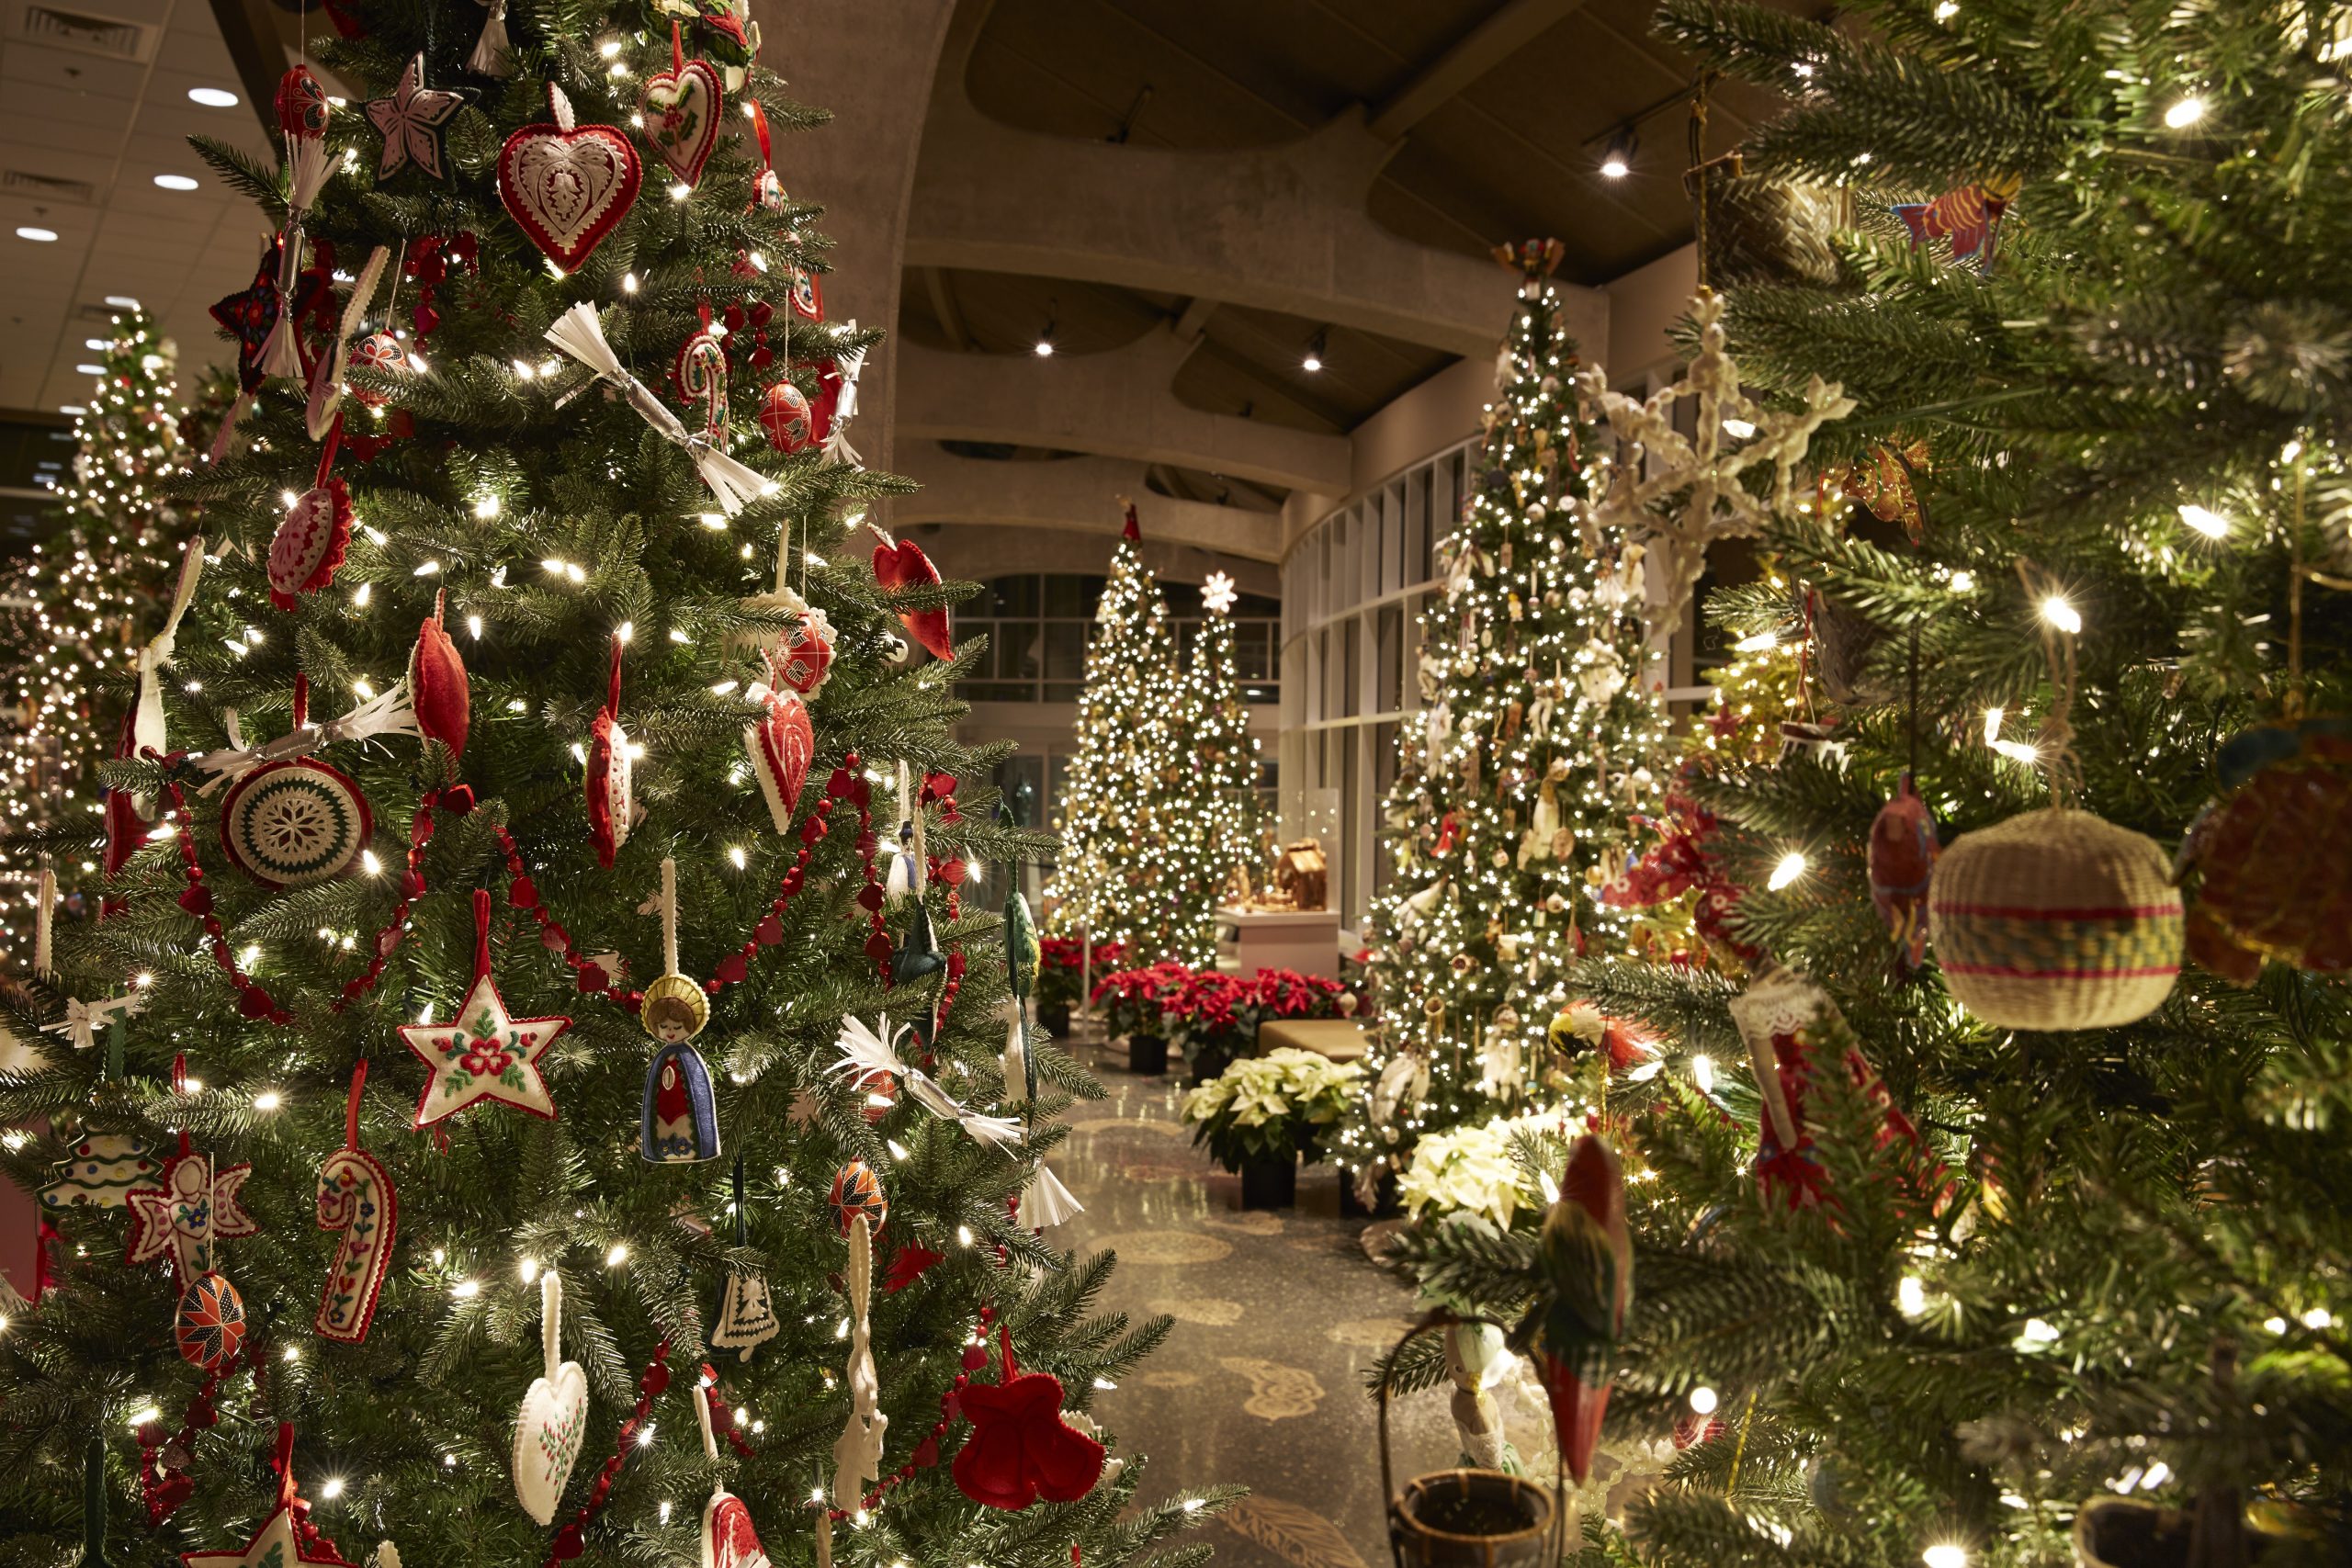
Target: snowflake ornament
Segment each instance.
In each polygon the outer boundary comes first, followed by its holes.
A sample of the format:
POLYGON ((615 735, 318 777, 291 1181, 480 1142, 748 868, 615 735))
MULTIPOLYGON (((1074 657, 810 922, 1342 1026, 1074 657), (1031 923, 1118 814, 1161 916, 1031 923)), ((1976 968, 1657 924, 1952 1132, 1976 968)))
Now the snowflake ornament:
POLYGON ((1811 377, 1801 410, 1775 412, 1754 401, 1742 389, 1738 369, 1725 349, 1722 297, 1702 289, 1690 312, 1700 330, 1700 351, 1679 380, 1644 400, 1609 390, 1606 371, 1594 366, 1578 374, 1578 390, 1596 417, 1604 420, 1623 448, 1611 469, 1607 492, 1589 508, 1588 523, 1595 530, 1620 530, 1630 539, 1655 543, 1668 574, 1664 600, 1650 606, 1652 634, 1677 625, 1704 568, 1706 550, 1717 539, 1755 536, 1790 505, 1793 474, 1819 427, 1853 411, 1857 403, 1837 384, 1811 377), (1748 469, 1770 464, 1774 478, 1769 497, 1756 497, 1741 481, 1748 469), (1676 406, 1688 398, 1696 403, 1695 431, 1687 436, 1675 428, 1676 406))

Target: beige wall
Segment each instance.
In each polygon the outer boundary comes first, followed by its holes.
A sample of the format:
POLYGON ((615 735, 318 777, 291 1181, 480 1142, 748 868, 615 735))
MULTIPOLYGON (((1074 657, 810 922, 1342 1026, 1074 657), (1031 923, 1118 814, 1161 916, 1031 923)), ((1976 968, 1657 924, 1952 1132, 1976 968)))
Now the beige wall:
POLYGON ((1614 387, 1631 387, 1651 371, 1677 360, 1668 332, 1686 310, 1697 287, 1696 246, 1686 246, 1608 285, 1610 331, 1604 365, 1614 387))

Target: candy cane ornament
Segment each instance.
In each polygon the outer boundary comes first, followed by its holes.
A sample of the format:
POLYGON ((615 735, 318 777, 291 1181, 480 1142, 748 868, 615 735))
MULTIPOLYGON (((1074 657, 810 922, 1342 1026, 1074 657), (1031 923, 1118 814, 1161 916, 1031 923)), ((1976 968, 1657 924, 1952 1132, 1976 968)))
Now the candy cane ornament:
POLYGON ((355 1066, 347 1101, 345 1145, 327 1156, 319 1172, 316 1208, 318 1228, 343 1234, 314 1321, 314 1330, 324 1338, 356 1345, 367 1337, 390 1261, 397 1230, 397 1195, 390 1174, 375 1156, 358 1146, 356 1122, 368 1066, 364 1058, 355 1066))
POLYGON ((684 401, 703 406, 703 438, 723 450, 729 440, 729 367, 725 350, 711 329, 708 303, 702 304, 703 326, 681 346, 675 367, 676 381, 684 401))

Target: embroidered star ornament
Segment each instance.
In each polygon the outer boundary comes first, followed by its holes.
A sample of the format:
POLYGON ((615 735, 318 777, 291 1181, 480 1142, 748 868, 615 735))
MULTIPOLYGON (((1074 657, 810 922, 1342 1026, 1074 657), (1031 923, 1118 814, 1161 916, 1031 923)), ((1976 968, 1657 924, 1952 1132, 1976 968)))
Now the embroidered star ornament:
POLYGON ((291 1469, 292 1427, 280 1423, 275 1465, 280 1477, 276 1505, 243 1550, 180 1553, 179 1561, 188 1568, 295 1568, 306 1564, 324 1565, 328 1568, 352 1568, 334 1545, 309 1520, 310 1503, 300 1495, 291 1469))
POLYGON ((410 61, 390 96, 368 102, 366 114, 383 137, 383 149, 375 180, 380 186, 404 167, 413 166, 434 179, 447 181, 452 173, 445 144, 447 126, 475 95, 470 89, 428 87, 424 80, 424 58, 422 51, 410 61))
POLYGON ((550 1121, 558 1114, 539 1066, 548 1048, 572 1021, 564 1017, 515 1019, 509 1014, 491 974, 488 943, 490 896, 478 888, 474 896, 477 938, 474 979, 453 1021, 403 1025, 398 1031, 406 1045, 431 1070, 412 1124, 420 1131, 483 1101, 501 1101, 550 1121))
POLYGON ((278 321, 283 302, 277 286, 283 244, 275 241, 264 252, 253 283, 209 307, 210 317, 236 341, 240 387, 248 393, 257 389, 266 378, 262 367, 263 352, 278 321))

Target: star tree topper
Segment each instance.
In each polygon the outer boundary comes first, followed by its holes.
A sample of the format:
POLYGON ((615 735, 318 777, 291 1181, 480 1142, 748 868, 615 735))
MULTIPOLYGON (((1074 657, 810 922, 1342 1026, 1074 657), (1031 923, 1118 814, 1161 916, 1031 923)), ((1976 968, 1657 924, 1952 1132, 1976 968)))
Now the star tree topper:
POLYGON ((1703 288, 1690 311, 1700 331, 1700 351, 1679 379, 1644 401, 1609 390, 1605 369, 1590 367, 1578 375, 1578 390, 1625 447, 1610 469, 1608 491, 1588 512, 1588 535, 1616 528, 1631 540, 1657 542, 1671 573, 1665 600, 1649 605, 1652 631, 1677 625, 1704 567, 1706 550, 1716 539, 1755 536, 1790 505, 1793 474, 1819 427, 1856 408, 1839 385, 1811 377, 1800 410, 1775 412, 1750 400, 1742 389, 1738 369, 1725 350, 1722 297, 1703 288), (1758 499, 1741 481, 1747 469, 1769 464, 1774 478, 1769 498, 1758 499), (1687 398, 1696 402, 1695 431, 1687 436, 1674 427, 1675 406, 1687 398), (1736 435, 1726 424, 1750 433, 1736 435))
POLYGON ((1213 613, 1223 615, 1229 611, 1238 597, 1233 580, 1228 574, 1219 571, 1211 574, 1203 584, 1202 597, 1204 606, 1213 613))
POLYGON ((404 1043, 431 1069, 413 1122, 419 1131, 484 1100, 500 1100, 550 1121, 558 1114, 538 1064, 571 1020, 562 1017, 514 1019, 508 1013, 491 974, 488 945, 490 898, 486 890, 475 890, 477 947, 474 980, 454 1020, 447 1024, 414 1024, 398 1028, 404 1043))

